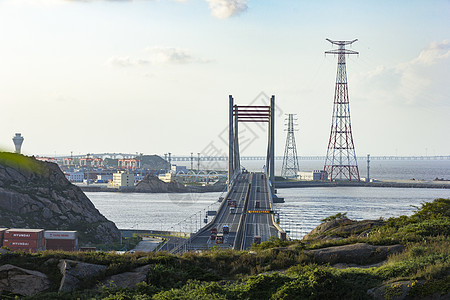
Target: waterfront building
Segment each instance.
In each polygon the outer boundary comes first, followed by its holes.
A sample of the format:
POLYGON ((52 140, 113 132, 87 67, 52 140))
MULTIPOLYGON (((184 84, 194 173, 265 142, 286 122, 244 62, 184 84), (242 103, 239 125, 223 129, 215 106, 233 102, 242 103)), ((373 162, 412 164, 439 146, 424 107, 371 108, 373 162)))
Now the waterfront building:
POLYGON ((96 182, 99 183, 106 183, 113 180, 113 174, 97 174, 97 177, 96 182))
POLYGON ((67 179, 71 182, 83 182, 84 178, 84 172, 66 172, 65 175, 67 179))
POLYGON ((174 164, 172 164, 171 167, 171 172, 176 173, 174 174, 178 174, 180 172, 187 174, 189 171, 186 166, 178 166, 174 164))
POLYGON ((297 172, 297 178, 298 180, 307 181, 318 181, 323 179, 321 178, 328 178, 328 173, 322 170, 315 170, 313 171, 301 171, 297 172))
POLYGON ((113 181, 112 183, 113 187, 119 188, 126 187, 133 187, 134 185, 134 174, 123 171, 117 171, 119 172, 113 174, 113 181))

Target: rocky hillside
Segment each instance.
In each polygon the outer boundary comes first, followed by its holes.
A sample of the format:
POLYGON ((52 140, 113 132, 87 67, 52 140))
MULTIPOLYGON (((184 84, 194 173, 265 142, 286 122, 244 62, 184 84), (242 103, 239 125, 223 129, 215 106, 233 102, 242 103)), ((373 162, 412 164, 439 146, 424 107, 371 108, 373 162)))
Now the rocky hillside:
POLYGON ((48 230, 78 230, 80 244, 87 243, 110 243, 120 239, 120 233, 115 224, 104 217, 80 189, 69 182, 56 164, 38 161, 35 159, 15 154, 1 152, 0 157, 0 227, 15 228, 40 228, 48 230))
POLYGON ((147 169, 154 170, 169 169, 170 167, 169 162, 157 155, 142 155, 140 156, 135 157, 141 161, 141 167, 147 169))

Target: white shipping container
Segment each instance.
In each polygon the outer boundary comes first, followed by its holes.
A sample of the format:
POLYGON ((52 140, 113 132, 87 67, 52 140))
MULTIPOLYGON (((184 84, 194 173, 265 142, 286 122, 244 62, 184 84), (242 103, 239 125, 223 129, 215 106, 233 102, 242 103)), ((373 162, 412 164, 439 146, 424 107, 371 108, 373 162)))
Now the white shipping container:
POLYGON ((67 239, 74 240, 78 238, 78 236, 77 231, 45 231, 44 234, 44 238, 47 239, 67 239))

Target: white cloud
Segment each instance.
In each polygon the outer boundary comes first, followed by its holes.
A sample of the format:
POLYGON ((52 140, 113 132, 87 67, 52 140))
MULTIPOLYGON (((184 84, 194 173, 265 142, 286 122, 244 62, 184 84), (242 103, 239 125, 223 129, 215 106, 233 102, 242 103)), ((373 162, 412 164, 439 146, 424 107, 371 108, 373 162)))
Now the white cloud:
POLYGON ((447 60, 450 56, 450 40, 445 40, 440 43, 434 43, 430 44, 427 48, 421 51, 418 57, 411 62, 413 64, 432 65, 442 60, 447 60))
POLYGON ((116 57, 113 57, 108 60, 108 64, 115 66, 122 67, 141 66, 147 65, 150 64, 150 61, 143 59, 133 59, 129 57, 120 57, 114 56, 116 57))
POLYGON ((194 63, 206 63, 210 61, 201 59, 194 56, 189 50, 176 48, 172 47, 157 46, 153 47, 150 47, 145 50, 150 54, 152 63, 158 64, 159 63, 183 64, 194 63))
POLYGON ((237 15, 247 10, 248 6, 247 5, 247 0, 206 0, 209 4, 213 16, 221 19, 225 19, 235 15, 237 15))
POLYGON ((209 63, 210 60, 201 59, 193 55, 189 50, 171 47, 157 46, 153 46, 145 49, 147 56, 144 58, 132 58, 128 56, 123 56, 121 57, 117 56, 113 57, 108 60, 108 64, 113 66, 120 67, 125 67, 144 66, 152 64, 180 64, 203 63, 209 63))
POLYGON ((449 96, 450 94, 450 86, 447 81, 450 76, 450 40, 445 40, 439 43, 432 43, 421 51, 418 56, 406 62, 401 63, 391 67, 382 66, 377 66, 375 69, 362 74, 361 78, 357 78, 358 84, 361 88, 359 97, 379 103, 381 102, 392 102, 401 105, 414 105, 424 107, 431 105, 439 105, 450 106, 449 96))

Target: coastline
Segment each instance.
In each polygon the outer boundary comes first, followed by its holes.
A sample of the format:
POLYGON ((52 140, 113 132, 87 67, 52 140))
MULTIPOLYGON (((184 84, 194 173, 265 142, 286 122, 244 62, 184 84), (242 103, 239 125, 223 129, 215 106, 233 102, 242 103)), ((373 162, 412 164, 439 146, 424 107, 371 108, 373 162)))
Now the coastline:
POLYGON ((119 188, 111 188, 104 184, 101 185, 93 184, 88 185, 84 184, 75 184, 84 192, 101 192, 124 193, 176 193, 180 194, 187 193, 199 193, 218 192, 222 192, 226 187, 226 185, 221 185, 199 186, 187 186, 185 191, 167 191, 144 189, 136 189, 136 187, 130 187, 118 189, 119 188))
MULTIPOLYGON (((315 181, 275 181, 275 188, 297 188, 320 187, 336 187, 340 186, 359 187, 380 187, 403 188, 421 188, 444 189, 450 189, 450 181, 423 181, 401 180, 382 180, 375 182, 363 182, 337 181, 333 182, 315 181)), ((136 189, 135 187, 124 188, 120 189, 114 188, 110 188, 106 185, 94 184, 89 185, 81 184, 74 184, 79 187, 80 187, 83 192, 101 192, 124 193, 159 193, 162 191, 156 191, 136 189)), ((223 191, 225 189, 225 185, 218 186, 188 186, 188 190, 183 192, 175 191, 169 191, 169 193, 196 193, 219 192, 223 191)))
POLYGON ((335 187, 339 186, 362 187, 380 187, 403 188, 422 188, 445 189, 450 189, 450 181, 423 181, 401 180, 385 180, 376 182, 338 181, 331 182, 319 181, 275 181, 275 188, 296 188, 319 187, 335 187))

